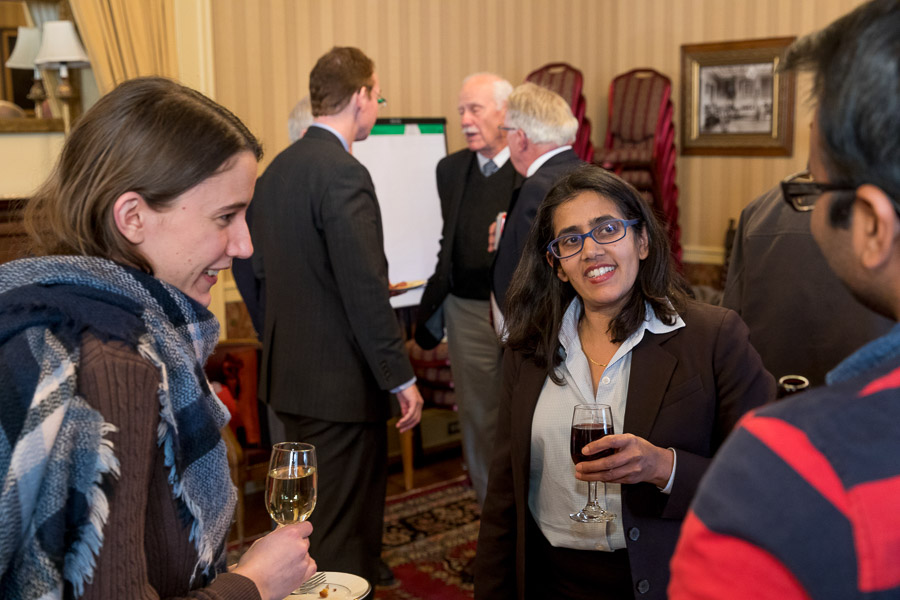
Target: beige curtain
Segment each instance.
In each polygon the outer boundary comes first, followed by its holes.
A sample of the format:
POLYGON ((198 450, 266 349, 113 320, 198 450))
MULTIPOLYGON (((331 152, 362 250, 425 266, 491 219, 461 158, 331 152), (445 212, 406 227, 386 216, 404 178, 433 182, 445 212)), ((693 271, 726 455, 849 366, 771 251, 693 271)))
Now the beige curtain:
POLYGON ((100 93, 104 94, 125 80, 140 76, 155 75, 177 78, 178 73, 172 0, 69 0, 75 20, 90 60, 100 93))

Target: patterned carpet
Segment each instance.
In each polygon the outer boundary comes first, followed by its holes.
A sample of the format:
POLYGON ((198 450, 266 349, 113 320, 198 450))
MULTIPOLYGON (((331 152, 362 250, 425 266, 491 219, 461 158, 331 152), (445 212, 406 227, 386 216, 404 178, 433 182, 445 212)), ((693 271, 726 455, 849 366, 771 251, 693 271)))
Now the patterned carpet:
POLYGON ((376 588, 375 600, 468 600, 473 598, 473 584, 464 571, 474 557, 479 524, 477 504, 474 491, 463 476, 455 480, 387 499, 383 545, 383 558, 392 569, 398 581, 395 586, 376 588))

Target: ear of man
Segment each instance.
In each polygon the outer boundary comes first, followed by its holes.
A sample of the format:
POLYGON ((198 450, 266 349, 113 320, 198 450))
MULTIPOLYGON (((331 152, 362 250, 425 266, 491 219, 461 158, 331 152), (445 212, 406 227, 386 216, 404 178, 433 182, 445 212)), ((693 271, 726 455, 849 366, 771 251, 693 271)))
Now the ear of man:
MULTIPOLYGON (((512 144, 515 145, 518 154, 524 157, 529 155, 525 154, 532 148, 532 144, 525 132, 523 130, 519 129, 516 136, 513 137, 512 144)), ((507 137, 507 142, 509 145, 509 137, 507 137)))
POLYGON ((143 242, 146 235, 147 216, 145 211, 150 209, 141 195, 130 190, 119 196, 114 203, 113 208, 114 221, 119 232, 131 243, 137 245, 143 242))
POLYGON ((369 99, 369 95, 365 86, 363 86, 356 91, 351 101, 354 103, 358 110, 362 109, 365 102, 369 99))
POLYGON ((870 270, 879 270, 887 266, 896 257, 900 261, 900 218, 890 197, 876 185, 865 184, 857 188, 851 223, 852 241, 861 266, 870 270))

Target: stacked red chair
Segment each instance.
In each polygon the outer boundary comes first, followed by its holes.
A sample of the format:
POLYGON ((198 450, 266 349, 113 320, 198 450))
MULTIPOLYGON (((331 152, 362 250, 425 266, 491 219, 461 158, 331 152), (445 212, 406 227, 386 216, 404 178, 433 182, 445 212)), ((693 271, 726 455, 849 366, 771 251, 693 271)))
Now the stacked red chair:
POLYGON ((619 175, 638 189, 649 200, 667 228, 673 256, 680 268, 682 255, 678 220, 678 188, 676 182, 676 151, 674 140, 673 107, 671 100, 671 80, 653 69, 635 69, 614 78, 610 86, 608 127, 603 149, 595 155, 595 162, 619 175))
POLYGON ((583 79, 581 71, 565 63, 550 63, 532 72, 526 77, 526 81, 548 88, 562 96, 569 104, 574 115, 578 121, 578 128, 572 150, 585 162, 593 162, 594 149, 590 140, 591 124, 586 115, 586 103, 582 93, 583 79))

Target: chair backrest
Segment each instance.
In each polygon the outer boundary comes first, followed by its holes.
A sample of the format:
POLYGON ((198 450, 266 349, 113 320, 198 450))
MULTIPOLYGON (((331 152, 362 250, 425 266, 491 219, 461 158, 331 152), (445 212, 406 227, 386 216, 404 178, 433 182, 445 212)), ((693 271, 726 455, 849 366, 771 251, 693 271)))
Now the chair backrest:
POLYGON ((605 148, 612 148, 646 142, 653 139, 659 129, 663 127, 667 109, 670 111, 671 82, 668 77, 652 69, 635 69, 614 78, 610 86, 609 101, 609 120, 605 148))
POLYGON ((204 368, 210 381, 218 381, 228 388, 236 403, 237 415, 244 430, 242 438, 249 445, 259 445, 261 440, 257 398, 258 372, 258 343, 254 341, 222 341, 208 360, 204 368))
POLYGON ((583 87, 583 77, 581 71, 566 63, 549 63, 528 74, 526 81, 548 88, 562 96, 569 104, 574 114, 576 114, 583 87))
POLYGON ((594 153, 594 148, 590 140, 591 130, 591 123, 589 118, 584 117, 577 131, 575 141, 573 145, 573 150, 580 159, 587 163, 593 163, 594 153))
POLYGON ((593 147, 590 140, 591 125, 586 116, 586 102, 582 94, 583 78, 581 71, 566 63, 550 63, 533 71, 526 77, 526 81, 545 87, 559 94, 569 105, 579 125, 573 145, 573 149, 580 158, 587 162, 592 162, 593 156, 593 147))

